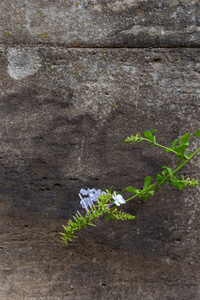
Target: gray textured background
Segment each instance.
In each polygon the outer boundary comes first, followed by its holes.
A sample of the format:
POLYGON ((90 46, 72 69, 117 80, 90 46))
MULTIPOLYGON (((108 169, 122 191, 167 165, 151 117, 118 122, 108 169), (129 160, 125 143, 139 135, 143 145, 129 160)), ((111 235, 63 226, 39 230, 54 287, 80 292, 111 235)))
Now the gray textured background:
MULTIPOLYGON (((119 190, 129 185, 141 188, 145 176, 149 175, 155 178, 163 165, 175 167, 175 161, 171 155, 145 145, 127 145, 123 142, 127 136, 147 130, 158 129, 157 138, 160 143, 170 146, 174 139, 188 132, 195 132, 200 126, 200 3, 196 1, 141 1, 137 0, 111 1, 98 0, 66 1, 2 0, 0 4, 0 127, 0 163, 0 299, 5 300, 80 300, 84 299, 139 300, 200 300, 199 188, 179 191, 167 185, 146 203, 136 200, 127 204, 123 209, 137 216, 135 221, 114 223, 99 220, 97 227, 87 228, 78 233, 78 238, 66 248, 61 242, 59 232, 80 206, 78 196, 80 188, 94 187, 104 189, 113 186, 119 190)), ((199 179, 199 155, 182 171, 185 175, 199 179)), ((199 140, 192 138, 192 150, 199 146, 199 140)))

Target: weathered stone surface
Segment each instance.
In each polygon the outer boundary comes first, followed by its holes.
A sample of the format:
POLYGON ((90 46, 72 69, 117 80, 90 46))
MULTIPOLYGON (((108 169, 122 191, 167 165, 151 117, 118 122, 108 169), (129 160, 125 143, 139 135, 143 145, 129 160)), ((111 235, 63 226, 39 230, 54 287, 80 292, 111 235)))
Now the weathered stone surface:
MULTIPOLYGON (((51 47, 0 47, 0 74, 1 82, 0 115, 1 139, 0 160, 1 164, 0 173, 0 232, 0 299, 17 300, 28 299, 41 300, 89 299, 180 300, 199 299, 200 271, 199 260, 199 189, 179 191, 167 186, 158 194, 146 203, 138 201, 130 202, 123 208, 137 216, 136 221, 116 224, 111 222, 105 224, 103 220, 99 220, 97 228, 88 228, 79 233, 79 239, 70 244, 68 248, 61 244, 59 232, 70 217, 80 208, 77 193, 81 187, 96 187, 104 189, 113 185, 118 190, 132 184, 140 188, 146 175, 150 175, 154 178, 163 165, 174 165, 174 159, 168 154, 138 145, 126 145, 123 140, 130 134, 151 129, 158 129, 158 138, 161 143, 170 145, 174 139, 189 131, 193 132, 199 129, 200 111, 200 49, 66 49, 51 47)), ((187 175, 199 178, 199 157, 183 170, 187 175)), ((194 144, 193 149, 200 144, 193 138, 194 144)))
POLYGON ((36 45, 40 44, 53 45, 64 45, 68 47, 151 47, 163 47, 167 46, 171 47, 196 46, 200 46, 200 3, 196 0, 158 0, 154 1, 150 0, 113 0, 109 1, 99 0, 84 0, 80 1, 64 0, 53 1, 43 0, 8 0, 1 0, 0 35, 1 43, 5 45, 36 45))

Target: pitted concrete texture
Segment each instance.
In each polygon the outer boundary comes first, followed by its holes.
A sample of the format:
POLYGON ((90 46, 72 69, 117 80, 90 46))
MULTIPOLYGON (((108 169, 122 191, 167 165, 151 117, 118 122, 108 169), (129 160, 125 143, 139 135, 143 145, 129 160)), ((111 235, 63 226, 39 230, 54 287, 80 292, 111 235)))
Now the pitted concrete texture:
POLYGON ((83 0, 79 1, 65 0, 52 1, 44 0, 8 0, 1 0, 0 8, 0 34, 1 44, 13 46, 18 45, 63 45, 69 47, 180 47, 198 47, 200 43, 200 2, 196 0, 123 0, 112 0, 108 1, 100 0, 83 0))
MULTIPOLYGON (((150 175, 155 180, 163 165, 175 167, 173 156, 158 149, 140 145, 127 145, 123 142, 128 135, 147 130, 158 129, 157 138, 159 142, 170 146, 175 138, 179 138, 186 132, 195 132, 200 126, 200 48, 162 49, 65 49, 61 47, 0 47, 0 82, 1 86, 0 111, 0 137, 1 141, 0 156, 0 231, 0 299, 15 300, 75 300, 105 299, 118 300, 124 299, 137 300, 199 300, 200 275, 199 214, 199 188, 178 191, 166 185, 163 189, 148 201, 144 203, 139 200, 131 201, 123 208, 128 212, 136 215, 136 221, 113 223, 99 219, 97 227, 87 228, 78 233, 79 238, 74 241, 67 247, 61 244, 60 235, 63 226, 80 208, 78 194, 80 188, 94 187, 104 189, 114 185, 114 189, 121 189, 129 185, 141 188, 145 176, 150 175)), ((199 156, 183 169, 184 175, 199 179, 199 156)), ((28 6, 37 7, 39 2, 10 1, 11 11, 24 3, 24 12, 28 6)), ((47 2, 40 1, 41 14, 47 9, 47 2)), ((192 150, 199 146, 199 139, 191 138, 193 142, 192 150)), ((57 7, 62 12, 63 3, 68 2, 57 1, 57 7)), ((30 22, 30 26, 40 27, 36 17, 35 22, 30 22)), ((121 1, 116 5, 130 5, 129 1, 121 1)), ((198 6, 190 0, 185 5, 198 6)), ((54 6, 50 1, 48 8, 54 6)), ((72 1, 68 5, 72 10, 72 1)), ((78 11, 78 4, 73 6, 78 11)), ((17 27, 22 30, 23 24, 17 27)))
MULTIPOLYGON (((162 144, 170 146, 174 140, 187 132, 195 132, 200 126, 200 1, 196 0, 83 0, 79 1, 51 0, 1 0, 0 5, 0 200, 0 300, 123 300, 200 300, 200 292, 199 195, 200 188, 181 190, 165 185, 161 191, 144 203, 138 199, 123 206, 124 210, 136 216, 134 221, 117 223, 100 219, 96 227, 86 228, 78 233, 79 237, 67 246, 62 245, 60 232, 62 228, 77 210, 81 210, 78 195, 80 188, 109 188, 113 185, 115 190, 120 190, 130 185, 142 189, 144 178, 149 174, 154 181, 163 165, 175 168, 175 159, 168 153, 140 144, 128 145, 123 142, 128 135, 158 128, 157 139, 162 144)), ((200 161, 199 155, 184 168, 182 174, 199 180, 200 161)), ((199 139, 193 137, 191 151, 200 146, 199 139)))

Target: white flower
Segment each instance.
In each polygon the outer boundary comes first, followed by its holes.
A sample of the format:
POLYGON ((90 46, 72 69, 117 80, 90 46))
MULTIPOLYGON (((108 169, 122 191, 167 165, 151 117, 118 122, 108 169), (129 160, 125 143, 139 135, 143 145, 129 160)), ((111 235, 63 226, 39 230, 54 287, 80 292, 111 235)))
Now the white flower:
POLYGON ((122 205, 120 204, 124 204, 127 202, 123 199, 122 195, 118 194, 117 196, 116 193, 116 192, 114 192, 112 198, 114 199, 114 203, 118 206, 122 205))

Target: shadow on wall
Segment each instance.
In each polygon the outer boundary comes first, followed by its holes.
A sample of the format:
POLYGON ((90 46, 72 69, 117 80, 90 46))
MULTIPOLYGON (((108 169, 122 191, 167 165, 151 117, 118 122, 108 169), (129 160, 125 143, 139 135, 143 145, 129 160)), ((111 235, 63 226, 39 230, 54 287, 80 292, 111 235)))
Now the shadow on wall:
MULTIPOLYGON (((44 96, 45 91, 40 91, 36 86, 32 86, 18 93, 11 94, 1 100, 1 107, 3 135, 2 142, 3 146, 1 158, 2 165, 1 170, 1 199, 8 218, 15 218, 14 224, 23 228, 34 228, 38 230, 45 227, 47 231, 60 232, 62 223, 66 224, 79 207, 78 191, 82 188, 93 187, 103 189, 108 188, 112 185, 120 189, 132 184, 141 188, 143 183, 143 176, 154 175, 161 170, 163 156, 155 158, 154 150, 146 153, 139 144, 136 149, 120 143, 125 140, 123 131, 127 131, 127 124, 131 125, 131 110, 127 118, 128 122, 123 124, 126 111, 113 112, 104 126, 99 126, 98 122, 88 115, 70 118, 70 101, 62 101, 58 94, 51 93, 44 96), (112 128, 122 129, 116 131, 112 128)), ((132 222, 121 225, 110 225, 100 222, 98 229, 88 229, 87 236, 116 249, 137 250, 141 247, 145 249, 149 247, 144 245, 146 240, 148 245, 159 239, 158 235, 162 234, 164 244, 169 238, 169 232, 163 222, 171 212, 171 206, 166 205, 166 216, 155 214, 155 207, 162 211, 163 204, 159 199, 163 196, 157 195, 154 199, 145 204, 140 201, 129 203, 125 209, 139 217, 135 222, 136 226, 132 231, 132 222), (107 233, 109 225, 112 233, 107 233), (130 241, 130 231, 134 238, 130 241), (148 232, 148 226, 151 228, 148 232)), ((68 98, 74 93, 68 88, 68 98)), ((180 197, 177 191, 174 196, 180 197)), ((151 128, 154 124, 148 124, 151 128)), ((141 122, 141 127, 145 125, 141 122)), ((170 222, 174 222, 173 217, 170 222)), ((15 228, 10 228, 11 232, 15 228)), ((160 247, 164 247, 161 242, 160 247)))

